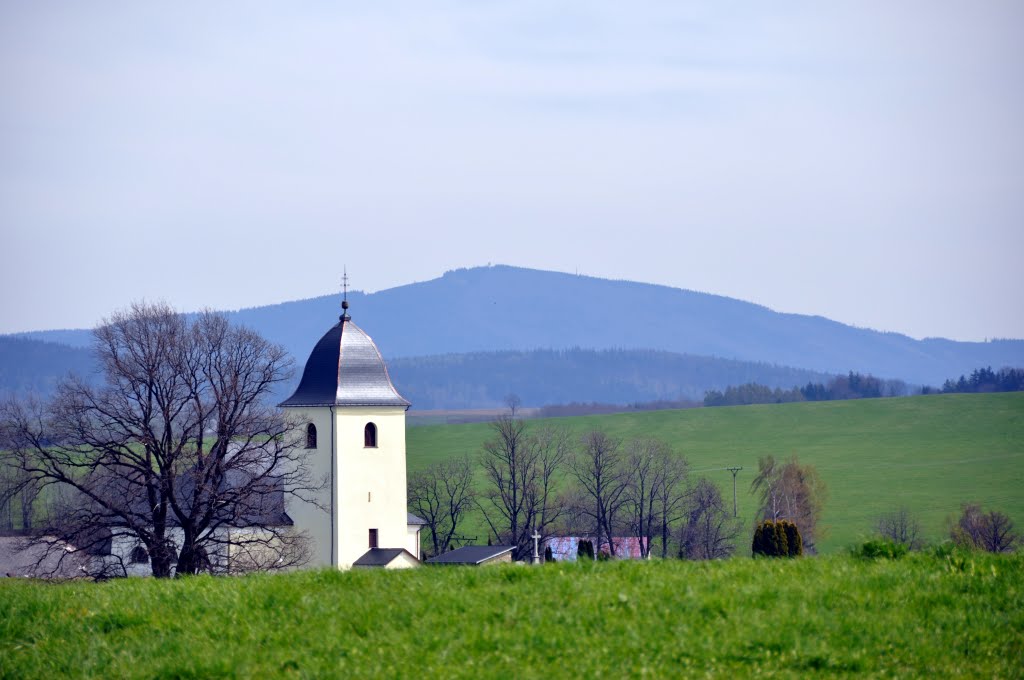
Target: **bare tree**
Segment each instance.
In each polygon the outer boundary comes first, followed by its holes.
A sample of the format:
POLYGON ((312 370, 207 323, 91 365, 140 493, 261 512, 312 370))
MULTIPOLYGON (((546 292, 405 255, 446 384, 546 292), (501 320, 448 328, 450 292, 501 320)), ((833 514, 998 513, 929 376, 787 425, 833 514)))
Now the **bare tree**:
POLYGON ((192 574, 231 554, 248 554, 258 568, 294 566, 304 560, 303 538, 293 533, 284 514, 284 496, 290 494, 312 503, 323 481, 311 479, 303 456, 282 413, 264 403, 274 387, 290 376, 291 362, 284 350, 245 328, 232 326, 223 315, 207 312, 190 321, 163 304, 136 304, 96 328, 94 348, 105 380, 99 388, 72 377, 60 384, 52 403, 7 401, 2 410, 3 431, 9 444, 3 462, 42 488, 56 488, 71 501, 42 532, 54 538, 54 545, 69 544, 85 551, 100 551, 114 539, 132 537, 144 546, 155 577, 192 574))
MULTIPOLYGON (((23 470, 15 468, 7 469, 0 467, 0 512, 2 516, 0 520, 0 529, 13 530, 15 525, 14 518, 16 509, 20 531, 27 533, 33 528, 33 524, 37 521, 35 517, 37 511, 36 504, 41 488, 39 482, 23 470)), ((10 448, 0 441, 0 449, 10 448)))
POLYGON ((571 454, 571 438, 569 432, 563 428, 551 426, 545 426, 536 431, 531 438, 535 449, 537 470, 536 481, 528 490, 528 506, 530 513, 526 523, 540 533, 543 540, 550 536, 551 528, 560 521, 566 511, 567 502, 565 495, 557 492, 555 486, 571 454))
POLYGON ((424 519, 429 530, 433 556, 438 555, 448 550, 462 520, 475 501, 475 493, 473 489, 473 470, 469 457, 463 456, 443 460, 411 475, 408 484, 408 500, 413 512, 424 519))
POLYGON ((725 503, 717 486, 705 478, 700 478, 689 497, 689 505, 685 524, 681 527, 680 544, 680 555, 688 559, 700 560, 727 558, 733 553, 739 530, 738 521, 734 519, 725 503))
POLYGON ((656 504, 660 526, 661 557, 665 559, 668 555, 670 537, 678 523, 683 520, 686 515, 686 505, 689 494, 687 487, 688 471, 689 467, 685 458, 674 455, 667 455, 658 459, 657 463, 661 468, 662 482, 656 493, 656 504))
POLYGON ((761 503, 759 514, 762 518, 771 520, 788 519, 795 523, 800 531, 805 551, 814 552, 819 519, 827 493, 826 487, 812 464, 801 465, 795 454, 790 460, 784 463, 775 460, 774 456, 767 456, 759 459, 759 471, 751 486, 752 490, 760 495, 761 503))
POLYGON ((984 512, 978 503, 963 504, 961 516, 951 530, 951 537, 954 543, 965 547, 993 552, 1012 552, 1020 542, 1021 538, 1014 528, 1012 520, 1002 512, 996 511, 984 512))
POLYGON ((580 486, 581 504, 578 511, 591 521, 599 549, 606 541, 612 558, 615 556, 614 534, 618 526, 618 516, 626 504, 628 497, 626 493, 629 485, 629 477, 625 468, 619 440, 611 437, 602 431, 596 430, 585 434, 581 441, 581 448, 572 459, 569 467, 580 486))
POLYGON ((509 413, 498 417, 490 425, 493 435, 484 445, 481 460, 487 482, 487 491, 480 497, 478 504, 492 533, 501 541, 517 547, 513 558, 517 559, 533 550, 531 534, 535 529, 546 535, 549 527, 562 515, 563 504, 552 488, 568 452, 568 437, 559 431, 547 429, 535 434, 530 432, 526 423, 514 417, 519 401, 509 398, 509 413))
POLYGON ((663 489, 668 481, 667 477, 670 467, 667 463, 673 454, 665 443, 654 439, 638 439, 630 442, 627 469, 629 470, 626 494, 627 505, 631 515, 630 527, 640 546, 641 557, 645 559, 650 556, 651 544, 656 532, 661 529, 664 523, 659 513, 659 499, 666 498, 663 489))
POLYGON ((889 540, 906 546, 911 550, 919 550, 923 545, 921 525, 917 518, 912 514, 906 506, 901 506, 895 510, 882 515, 877 522, 876 529, 881 536, 889 540))

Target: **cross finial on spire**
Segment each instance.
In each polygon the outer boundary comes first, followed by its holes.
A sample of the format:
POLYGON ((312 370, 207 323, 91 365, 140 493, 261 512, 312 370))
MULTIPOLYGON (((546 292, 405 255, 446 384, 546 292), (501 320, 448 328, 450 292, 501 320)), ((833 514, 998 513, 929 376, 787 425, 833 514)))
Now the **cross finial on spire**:
POLYGON ((341 321, 345 321, 351 319, 347 312, 349 305, 347 298, 348 283, 347 268, 346 265, 343 269, 342 285, 343 283, 343 300, 341 304, 342 310, 342 314, 340 318, 341 321))

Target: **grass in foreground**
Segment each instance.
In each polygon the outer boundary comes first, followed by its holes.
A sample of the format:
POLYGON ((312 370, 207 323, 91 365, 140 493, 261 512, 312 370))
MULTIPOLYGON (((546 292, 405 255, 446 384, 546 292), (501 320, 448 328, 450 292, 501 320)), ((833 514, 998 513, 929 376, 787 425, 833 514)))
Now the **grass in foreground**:
POLYGON ((354 571, 343 573, 325 571, 240 578, 201 577, 179 581, 132 580, 54 585, 12 579, 0 582, 0 675, 6 678, 72 677, 537 677, 654 675, 664 677, 695 674, 729 677, 768 673, 794 678, 821 671, 829 675, 1017 677, 1024 666, 1024 556, 954 555, 912 555, 896 561, 868 561, 844 555, 798 560, 736 560, 708 563, 670 561, 475 568, 425 568, 404 572, 354 571))

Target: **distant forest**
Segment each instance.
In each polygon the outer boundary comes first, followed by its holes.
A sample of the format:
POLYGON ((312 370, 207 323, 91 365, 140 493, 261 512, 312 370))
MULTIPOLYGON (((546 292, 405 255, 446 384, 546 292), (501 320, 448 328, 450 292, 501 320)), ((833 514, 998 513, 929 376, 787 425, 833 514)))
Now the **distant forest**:
POLYGON ((69 373, 73 373, 87 380, 95 379, 95 362, 90 349, 71 347, 65 345, 6 336, 0 339, 0 394, 6 392, 11 394, 49 396, 62 378, 69 373))
POLYGON ((824 383, 808 382, 804 387, 794 387, 786 390, 755 383, 750 383, 729 387, 723 391, 710 390, 705 395, 704 406, 723 406, 810 401, 822 401, 904 396, 910 393, 907 384, 901 380, 885 380, 869 375, 863 375, 851 371, 848 375, 835 377, 824 383))
MULTIPOLYGON (((942 393, 978 393, 1024 391, 1024 369, 1004 368, 994 373, 990 367, 973 370, 969 377, 962 375, 955 381, 951 379, 946 380, 941 389, 942 393)), ((936 391, 929 389, 925 393, 936 391)))
POLYGON ((942 388, 924 387, 912 390, 902 380, 886 380, 853 372, 845 376, 838 376, 825 383, 808 382, 805 386, 788 389, 773 388, 759 383, 748 383, 737 386, 730 386, 723 391, 711 390, 705 394, 704 406, 720 406, 856 399, 904 396, 912 394, 1004 392, 1024 390, 1024 369, 1003 368, 998 373, 989 368, 975 369, 968 378, 962 375, 958 380, 947 379, 942 388))
POLYGON ((661 401, 677 403, 700 401, 708 389, 725 389, 728 385, 755 382, 775 387, 829 379, 829 374, 776 365, 648 350, 594 350, 577 348, 566 350, 544 350, 485 352, 391 359, 387 364, 396 389, 418 409, 496 408, 504 406, 506 395, 517 394, 523 405, 584 404, 627 405, 661 401))

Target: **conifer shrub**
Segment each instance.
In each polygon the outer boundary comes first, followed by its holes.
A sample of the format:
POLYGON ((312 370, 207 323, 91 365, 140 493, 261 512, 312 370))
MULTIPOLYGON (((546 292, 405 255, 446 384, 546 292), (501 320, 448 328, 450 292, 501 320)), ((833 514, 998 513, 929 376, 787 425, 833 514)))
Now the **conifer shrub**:
POLYGON ((755 528, 752 543, 752 552, 754 556, 781 557, 796 557, 803 554, 802 541, 798 527, 792 522, 788 520, 765 520, 755 528))
POLYGON ((788 521, 782 521, 785 532, 787 541, 788 553, 788 557, 797 557, 803 555, 803 547, 801 535, 795 523, 788 521))
POLYGON ((585 558, 594 559, 594 552, 593 543, 588 540, 580 540, 578 544, 577 553, 577 558, 580 559, 585 558))
POLYGON ((544 554, 544 563, 555 563, 555 558, 554 558, 552 549, 550 545, 545 547, 544 554))

